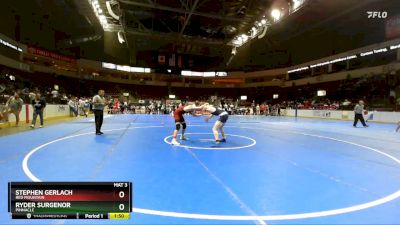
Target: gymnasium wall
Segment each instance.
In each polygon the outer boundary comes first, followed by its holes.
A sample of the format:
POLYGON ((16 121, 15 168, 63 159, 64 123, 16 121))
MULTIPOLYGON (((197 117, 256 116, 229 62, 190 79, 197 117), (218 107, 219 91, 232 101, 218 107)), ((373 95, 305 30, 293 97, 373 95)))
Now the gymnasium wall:
MULTIPOLYGON (((298 110, 297 113, 298 117, 307 118, 311 118, 328 119, 337 120, 352 121, 354 117, 354 111, 338 110, 298 110)), ((365 118, 372 122, 389 123, 396 123, 400 121, 400 112, 389 112, 373 111, 364 116, 365 118)), ((68 105, 48 105, 45 109, 44 116, 45 120, 53 118, 67 117, 70 115, 70 111, 68 105)), ((26 122, 27 118, 31 123, 32 119, 32 106, 28 104, 28 116, 26 113, 26 106, 23 107, 20 115, 21 125, 26 122)), ((282 109, 282 114, 287 116, 294 117, 295 115, 295 109, 282 109)), ((8 118, 11 123, 15 122, 15 117, 11 114, 8 118)), ((37 124, 40 122, 38 117, 37 124)))
MULTIPOLYGON (((352 121, 354 118, 354 111, 338 110, 297 110, 297 117, 310 118, 330 119, 337 120, 345 120, 352 121)), ((390 123, 396 123, 400 121, 400 112, 390 112, 375 111, 371 112, 367 112, 369 113, 363 117, 368 120, 373 122, 390 123)), ((295 109, 288 109, 283 111, 283 115, 294 117, 295 115, 295 109)))

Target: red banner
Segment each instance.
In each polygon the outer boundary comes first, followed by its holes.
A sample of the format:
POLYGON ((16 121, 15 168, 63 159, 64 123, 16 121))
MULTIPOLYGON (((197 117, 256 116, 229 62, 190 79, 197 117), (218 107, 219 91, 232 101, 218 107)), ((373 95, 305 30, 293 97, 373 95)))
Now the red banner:
POLYGON ((76 59, 70 57, 55 53, 45 50, 40 49, 33 47, 28 47, 28 53, 44 57, 50 58, 54 60, 62 61, 70 63, 76 64, 76 59))

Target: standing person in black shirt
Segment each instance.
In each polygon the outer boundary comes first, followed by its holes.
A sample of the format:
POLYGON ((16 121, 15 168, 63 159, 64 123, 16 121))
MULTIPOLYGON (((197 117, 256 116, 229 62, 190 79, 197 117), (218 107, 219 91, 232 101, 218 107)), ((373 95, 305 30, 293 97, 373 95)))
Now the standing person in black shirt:
POLYGON ((44 127, 43 126, 43 113, 46 106, 46 103, 43 97, 42 99, 40 93, 37 93, 32 101, 33 111, 33 118, 31 128, 34 128, 36 123, 37 118, 38 114, 40 118, 40 128, 44 127))

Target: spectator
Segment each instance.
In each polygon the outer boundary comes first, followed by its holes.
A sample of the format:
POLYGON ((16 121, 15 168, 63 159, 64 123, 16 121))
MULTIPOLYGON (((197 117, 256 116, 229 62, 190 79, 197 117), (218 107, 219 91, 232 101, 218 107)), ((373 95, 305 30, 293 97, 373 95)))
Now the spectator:
POLYGON ((346 99, 344 100, 346 101, 342 102, 342 106, 345 108, 348 108, 346 107, 350 106, 351 102, 346 99))
POLYGON ((260 105, 260 114, 264 115, 265 113, 266 107, 264 103, 260 105))
POLYGON ((113 112, 114 113, 119 113, 120 111, 121 104, 119 100, 116 98, 114 99, 113 112))
POLYGON ((281 107, 279 103, 277 106, 277 115, 280 116, 281 116, 281 107))
POLYGON ((83 106, 84 113, 86 117, 88 116, 90 109, 90 105, 91 105, 89 100, 87 99, 85 100, 84 101, 84 108, 83 106))
POLYGON ((76 118, 78 115, 78 113, 76 105, 76 99, 75 97, 71 97, 71 98, 68 103, 70 111, 70 115, 72 112, 75 116, 76 118))
MULTIPOLYGON (((20 95, 16 93, 15 95, 10 97, 7 102, 6 104, 7 112, 7 118, 10 112, 11 113, 15 115, 16 119, 16 126, 20 125, 19 124, 20 118, 19 116, 22 109, 23 104, 24 104, 23 100, 18 96, 20 95)), ((8 120, 8 118, 5 119, 8 120)))

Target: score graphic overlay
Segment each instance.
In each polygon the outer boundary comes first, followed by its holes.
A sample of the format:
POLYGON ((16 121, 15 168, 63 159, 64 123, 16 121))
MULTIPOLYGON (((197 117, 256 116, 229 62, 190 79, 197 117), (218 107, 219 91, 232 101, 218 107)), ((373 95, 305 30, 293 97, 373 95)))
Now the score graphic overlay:
POLYGON ((8 210, 13 219, 129 219, 132 206, 132 182, 39 182, 8 182, 8 210))

